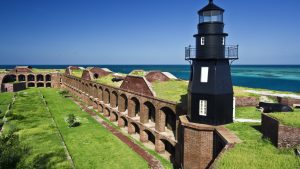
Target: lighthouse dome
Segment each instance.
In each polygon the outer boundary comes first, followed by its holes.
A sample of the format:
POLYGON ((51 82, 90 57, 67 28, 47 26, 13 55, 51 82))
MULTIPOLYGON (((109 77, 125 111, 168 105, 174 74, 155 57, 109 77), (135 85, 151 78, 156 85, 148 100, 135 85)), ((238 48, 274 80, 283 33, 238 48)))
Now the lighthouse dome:
POLYGON ((200 23, 207 22, 223 22, 223 17, 224 9, 223 9, 219 7, 213 3, 213 0, 209 0, 209 4, 200 10, 198 11, 200 23))

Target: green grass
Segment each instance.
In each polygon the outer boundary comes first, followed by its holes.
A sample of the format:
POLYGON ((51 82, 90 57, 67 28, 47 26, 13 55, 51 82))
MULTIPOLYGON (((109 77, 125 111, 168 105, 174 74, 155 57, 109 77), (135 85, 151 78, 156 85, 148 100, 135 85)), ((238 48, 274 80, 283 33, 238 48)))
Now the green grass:
POLYGON ((292 92, 282 91, 278 91, 266 89, 256 88, 252 88, 244 87, 234 86, 234 91, 237 93, 234 95, 239 96, 260 96, 257 94, 250 93, 245 91, 248 90, 262 91, 266 91, 274 94, 299 94, 299 92, 292 92))
POLYGON ((132 70, 134 71, 130 72, 130 75, 132 75, 144 77, 146 74, 147 73, 143 70, 132 70))
POLYGON ((227 129, 228 128, 238 135, 238 136, 243 142, 237 145, 232 149, 223 154, 221 158, 217 162, 217 167, 215 168, 222 169, 263 169, 267 168, 272 169, 294 169, 299 168, 300 164, 300 158, 296 157, 292 149, 278 149, 274 146, 267 140, 261 139, 262 136, 260 132, 255 129, 261 125, 259 124, 237 123, 226 125, 227 129))
POLYGON ((288 126, 300 128, 300 110, 298 109, 297 108, 294 112, 286 113, 273 113, 267 114, 274 118, 280 121, 280 123, 281 123, 288 126))
POLYGON ((14 94, 9 92, 9 93, 7 92, 5 93, 0 93, 0 109, 2 113, 5 113, 7 110, 7 108, 9 104, 10 102, 11 104, 12 98, 14 94))
POLYGON ((62 73, 66 70, 62 69, 41 69, 33 68, 32 71, 34 73, 40 73, 44 74, 47 73, 56 73, 57 72, 62 73))
POLYGON ((72 70, 72 75, 80 78, 82 77, 83 70, 79 69, 77 70, 72 70))
POLYGON ((261 119, 261 112, 259 110, 258 111, 256 107, 237 107, 236 110, 236 118, 251 119, 261 119))
POLYGON ((156 94, 158 98, 176 102, 180 102, 182 96, 186 95, 187 94, 188 82, 184 81, 181 81, 172 80, 164 82, 159 82, 157 81, 152 83, 152 87, 156 94))
POLYGON ((8 72, 4 69, 0 69, 0 73, 5 73, 8 72))
POLYGON ((147 168, 148 165, 146 161, 133 151, 126 145, 95 121, 90 115, 85 112, 82 112, 76 104, 72 100, 65 98, 58 94, 58 91, 53 89, 41 89, 49 106, 50 110, 54 116, 60 130, 62 134, 75 163, 76 168, 80 169, 97 168, 105 169, 106 168, 125 168, 123 169, 132 168, 147 168), (68 125, 65 120, 66 116, 71 113, 77 117, 81 124, 79 127, 73 128, 68 128, 68 125))
POLYGON ((29 148, 29 152, 23 155, 20 162, 17 164, 18 168, 56 168, 60 169, 65 168, 71 168, 70 164, 66 157, 60 138, 58 134, 58 131, 53 122, 50 113, 46 109, 44 105, 37 89, 31 89, 23 92, 19 92, 16 97, 16 100, 12 108, 13 115, 10 117, 8 117, 8 121, 4 127, 4 132, 8 132, 11 128, 16 128, 18 132, 17 133, 19 136, 21 145, 29 148))
POLYGON ((114 87, 120 87, 122 83, 122 81, 118 82, 113 82, 112 79, 115 78, 113 75, 106 75, 108 76, 104 76, 99 78, 95 80, 94 81, 98 83, 105 84, 103 85, 108 85, 114 87))

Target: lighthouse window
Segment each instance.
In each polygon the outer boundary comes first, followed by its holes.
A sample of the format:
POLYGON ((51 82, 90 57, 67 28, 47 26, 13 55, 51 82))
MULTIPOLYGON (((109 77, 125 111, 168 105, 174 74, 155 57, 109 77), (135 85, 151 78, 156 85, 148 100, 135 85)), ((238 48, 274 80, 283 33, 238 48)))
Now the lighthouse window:
POLYGON ((223 22, 223 12, 218 10, 213 10, 211 11, 204 11, 200 16, 199 21, 200 23, 207 22, 223 22))
POLYGON ((199 115, 202 116, 207 116, 207 100, 200 100, 199 103, 199 115))
POLYGON ((222 41, 222 45, 225 45, 225 37, 223 37, 222 41))
POLYGON ((201 83, 208 83, 208 78, 209 68, 207 67, 201 67, 201 75, 200 80, 201 78, 201 83))
POLYGON ((201 37, 201 45, 205 45, 205 37, 201 37))

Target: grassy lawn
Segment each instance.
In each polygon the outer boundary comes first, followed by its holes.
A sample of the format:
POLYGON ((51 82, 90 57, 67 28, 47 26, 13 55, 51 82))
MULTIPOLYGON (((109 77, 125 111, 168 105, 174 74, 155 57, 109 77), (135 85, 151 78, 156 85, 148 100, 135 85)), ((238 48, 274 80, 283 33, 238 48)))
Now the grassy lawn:
POLYGON ((81 69, 77 69, 79 70, 72 70, 72 75, 80 78, 82 77, 83 70, 81 69))
POLYGON ((254 107, 237 107, 236 110, 236 118, 249 119, 261 119, 261 112, 254 107))
POLYGON ((56 73, 57 72, 62 73, 66 70, 62 69, 41 69, 33 68, 32 71, 34 73, 40 73, 44 74, 47 73, 56 73))
POLYGON ((152 83, 152 87, 155 92, 157 95, 157 97, 163 99, 176 102, 180 102, 182 94, 183 95, 187 95, 188 83, 189 82, 183 81, 169 80, 171 81, 161 82, 154 82, 152 83))
POLYGON ((117 82, 113 82, 112 79, 115 78, 113 75, 106 75, 108 76, 104 76, 99 78, 95 80, 95 82, 100 83, 106 85, 108 85, 114 87, 120 87, 122 83, 122 81, 117 82))
POLYGON ((17 129, 17 133, 20 139, 21 145, 28 147, 29 152, 28 152, 22 156, 21 161, 17 164, 18 168, 59 168, 57 169, 66 168, 71 168, 70 164, 66 157, 61 141, 59 137, 57 128, 55 126, 50 114, 46 109, 44 105, 37 89, 31 89, 23 92, 19 92, 16 97, 16 100, 12 108, 12 115, 8 118, 8 122, 4 125, 4 129, 5 134, 9 130, 13 128, 17 129))
POLYGON ((279 150, 268 141, 261 139, 262 134, 254 128, 259 128, 260 124, 236 123, 225 126, 228 128, 238 135, 238 136, 243 142, 237 145, 232 149, 222 155, 221 159, 217 163, 217 168, 220 169, 254 169, 263 169, 267 168, 274 169, 294 169, 299 168, 300 164, 300 158, 296 157, 292 149, 283 150, 279 150))
POLYGON ((284 125, 300 128, 300 110, 296 108, 294 112, 286 113, 273 113, 267 114, 274 118, 280 121, 280 123, 284 124, 284 125))
POLYGON ((0 109, 2 113, 5 113, 7 111, 7 107, 12 100, 12 98, 14 94, 13 93, 9 93, 8 92, 4 93, 0 93, 0 109))
POLYGON ((90 115, 86 113, 81 111, 77 105, 71 100, 59 95, 57 90, 53 89, 41 89, 42 92, 54 117, 63 136, 67 146, 74 161, 76 168, 81 169, 99 168, 103 169, 108 168, 122 168, 126 169, 137 168, 148 168, 147 162, 141 157, 133 151, 125 144, 96 122, 90 115), (78 127, 74 128, 68 128, 68 125, 65 121, 66 116, 71 113, 74 114, 80 122, 82 124, 78 127))
POLYGON ((129 75, 132 75, 144 77, 146 74, 147 73, 143 70, 133 70, 132 73, 131 71, 129 75))

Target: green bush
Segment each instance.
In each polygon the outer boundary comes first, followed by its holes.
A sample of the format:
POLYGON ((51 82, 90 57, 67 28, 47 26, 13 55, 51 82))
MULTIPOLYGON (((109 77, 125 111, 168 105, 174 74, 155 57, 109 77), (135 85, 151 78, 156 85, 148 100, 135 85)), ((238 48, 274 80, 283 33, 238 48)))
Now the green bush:
POLYGON ((60 92, 59 90, 59 94, 64 96, 69 94, 69 91, 65 90, 61 90, 60 92))
POLYGON ((20 160, 23 155, 26 154, 26 150, 20 146, 19 137, 12 131, 11 131, 6 135, 1 135, 0 138, 0 168, 11 169, 16 168, 17 164, 20 160))
POLYGON ((0 115, 0 119, 2 119, 5 115, 6 114, 2 113, 0 115))
POLYGON ((1 118, 0 121, 0 127, 1 129, 4 124, 3 120, 1 118))
POLYGON ((76 122, 76 118, 74 114, 69 114, 67 118, 67 121, 69 125, 69 127, 76 127, 80 125, 80 124, 77 120, 76 122))

